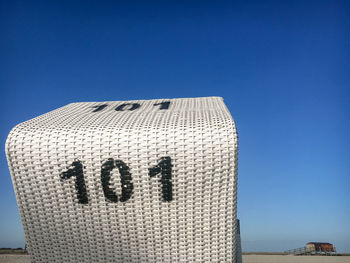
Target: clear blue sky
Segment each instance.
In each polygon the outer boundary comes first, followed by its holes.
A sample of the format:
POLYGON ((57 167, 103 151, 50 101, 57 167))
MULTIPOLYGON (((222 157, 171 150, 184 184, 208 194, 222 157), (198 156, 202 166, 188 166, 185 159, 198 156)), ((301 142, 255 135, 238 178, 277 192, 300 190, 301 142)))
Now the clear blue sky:
POLYGON ((0 72, 1 110, 0 143, 4 148, 0 153, 0 247, 16 247, 24 245, 24 237, 4 151, 6 136, 14 125, 72 102, 210 96, 222 96, 236 121, 240 138, 238 215, 241 220, 241 231, 244 251, 279 251, 302 246, 309 241, 326 241, 334 243, 341 252, 350 252, 350 70, 350 1, 217 1, 123 1, 12 1, 1 1, 0 12, 1 39, 0 44, 0 72))

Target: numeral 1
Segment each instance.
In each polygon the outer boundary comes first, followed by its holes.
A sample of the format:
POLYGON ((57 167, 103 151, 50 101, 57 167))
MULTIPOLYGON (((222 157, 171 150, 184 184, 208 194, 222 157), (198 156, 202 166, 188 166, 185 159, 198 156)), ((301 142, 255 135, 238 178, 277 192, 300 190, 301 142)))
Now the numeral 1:
POLYGON ((92 112, 97 112, 102 110, 109 105, 105 104, 102 104, 104 105, 93 106, 93 108, 97 108, 92 112))
POLYGON ((162 197, 164 201, 172 201, 172 173, 172 169, 171 158, 169 157, 162 157, 157 165, 151 168, 149 168, 149 176, 152 177, 156 176, 157 174, 161 174, 161 177, 159 181, 161 182, 162 192, 162 197))
POLYGON ((83 171, 83 166, 80 161, 74 161, 67 171, 60 174, 61 179, 68 179, 72 177, 76 177, 75 180, 75 187, 77 191, 77 194, 78 202, 82 204, 87 204, 88 202, 87 192, 85 182, 83 171))
POLYGON ((154 104, 152 105, 156 106, 160 105, 160 108, 158 109, 162 110, 169 109, 170 103, 170 101, 165 101, 167 102, 163 102, 154 104))

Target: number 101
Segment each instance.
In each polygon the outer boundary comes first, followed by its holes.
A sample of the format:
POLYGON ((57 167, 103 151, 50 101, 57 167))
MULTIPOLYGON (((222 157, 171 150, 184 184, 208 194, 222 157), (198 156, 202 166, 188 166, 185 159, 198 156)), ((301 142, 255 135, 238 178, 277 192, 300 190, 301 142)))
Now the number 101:
MULTIPOLYGON (((122 160, 115 160, 110 158, 102 164, 101 171, 101 183, 105 198, 111 202, 124 202, 131 198, 134 187, 132 180, 132 175, 128 166, 122 160), (114 190, 110 187, 111 171, 117 167, 120 175, 121 189, 121 196, 119 197, 114 190)), ((163 201, 169 202, 173 200, 172 193, 172 166, 170 157, 166 156, 159 159, 158 164, 149 169, 148 173, 151 178, 159 174, 160 174, 160 178, 162 197, 163 201)), ((84 175, 83 168, 83 164, 78 160, 72 163, 68 170, 60 174, 60 179, 70 179, 71 177, 75 177, 75 186, 77 193, 78 202, 82 204, 88 204, 88 198, 84 175)))

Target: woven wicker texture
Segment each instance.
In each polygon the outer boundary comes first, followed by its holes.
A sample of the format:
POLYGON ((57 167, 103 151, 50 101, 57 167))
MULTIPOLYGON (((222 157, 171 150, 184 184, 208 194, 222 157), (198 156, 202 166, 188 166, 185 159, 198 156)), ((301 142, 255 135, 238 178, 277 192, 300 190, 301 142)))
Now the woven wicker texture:
POLYGON ((6 144, 6 152, 28 248, 32 262, 94 262, 236 262, 236 201, 238 146, 236 129, 232 118, 222 99, 218 97, 197 98, 73 103, 18 125, 10 132, 6 144))

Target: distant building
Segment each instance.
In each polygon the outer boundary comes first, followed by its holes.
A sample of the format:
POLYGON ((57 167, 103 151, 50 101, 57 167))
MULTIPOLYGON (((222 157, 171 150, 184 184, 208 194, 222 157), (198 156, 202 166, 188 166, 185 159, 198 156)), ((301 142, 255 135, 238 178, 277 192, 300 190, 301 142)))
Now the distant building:
POLYGON ((306 244, 306 249, 311 252, 313 251, 318 252, 335 252, 335 249, 333 245, 329 243, 319 242, 310 242, 306 244))
POLYGON ((308 242, 305 247, 298 248, 285 251, 286 254, 301 255, 336 255, 336 250, 333 244, 328 243, 324 242, 308 242))

